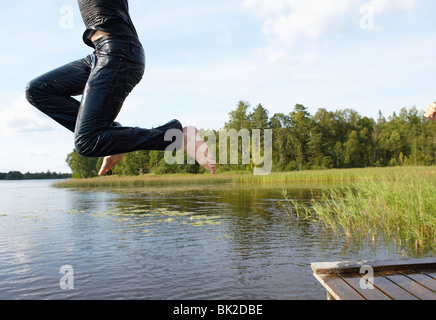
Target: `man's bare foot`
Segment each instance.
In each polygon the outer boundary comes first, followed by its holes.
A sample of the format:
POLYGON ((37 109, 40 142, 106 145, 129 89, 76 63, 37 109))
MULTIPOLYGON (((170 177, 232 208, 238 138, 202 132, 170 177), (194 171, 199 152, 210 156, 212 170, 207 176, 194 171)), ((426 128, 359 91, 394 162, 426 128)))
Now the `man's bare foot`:
POLYGON ((436 102, 432 102, 425 113, 425 116, 430 119, 432 120, 436 120, 436 102))
POLYGON ((99 172, 100 177, 101 176, 105 175, 105 174, 122 160, 124 156, 124 154, 118 154, 120 155, 109 156, 104 158, 103 163, 99 172))
POLYGON ((184 151, 190 156, 194 159, 203 167, 208 171, 214 175, 216 171, 216 161, 211 153, 209 148, 200 136, 198 130, 192 126, 188 126, 183 129, 184 141, 184 151))

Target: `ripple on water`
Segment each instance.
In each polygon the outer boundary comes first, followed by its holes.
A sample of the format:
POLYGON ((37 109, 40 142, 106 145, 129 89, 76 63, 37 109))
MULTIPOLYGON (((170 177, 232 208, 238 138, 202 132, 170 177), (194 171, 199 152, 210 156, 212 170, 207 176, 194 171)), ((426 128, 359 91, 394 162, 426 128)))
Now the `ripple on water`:
MULTIPOLYGON (((387 243, 372 246, 364 243, 352 242, 324 232, 312 223, 287 216, 276 203, 281 197, 282 188, 261 188, 223 187, 214 189, 182 190, 147 190, 131 192, 99 191, 79 191, 50 188, 50 181, 0 184, 0 299, 325 299, 325 294, 312 275, 309 263, 320 261, 392 258, 398 255, 396 248, 387 243), (71 265, 74 271, 74 289, 66 292, 60 288, 60 268, 64 265, 71 265)), ((297 199, 310 199, 312 190, 297 189, 293 197, 297 199)))

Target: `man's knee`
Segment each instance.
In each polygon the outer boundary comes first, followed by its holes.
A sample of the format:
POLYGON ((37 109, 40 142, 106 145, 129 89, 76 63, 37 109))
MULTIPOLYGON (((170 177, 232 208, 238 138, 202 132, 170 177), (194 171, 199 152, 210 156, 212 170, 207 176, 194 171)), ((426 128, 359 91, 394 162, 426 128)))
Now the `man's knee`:
POLYGON ((87 136, 80 135, 76 135, 75 140, 75 148, 78 154, 83 157, 95 157, 94 153, 95 147, 94 139, 90 136, 86 135, 87 136))
POLYGON ((26 87, 26 98, 29 103, 34 106, 38 108, 38 103, 45 94, 44 95, 45 83, 38 79, 36 79, 29 82, 26 87))

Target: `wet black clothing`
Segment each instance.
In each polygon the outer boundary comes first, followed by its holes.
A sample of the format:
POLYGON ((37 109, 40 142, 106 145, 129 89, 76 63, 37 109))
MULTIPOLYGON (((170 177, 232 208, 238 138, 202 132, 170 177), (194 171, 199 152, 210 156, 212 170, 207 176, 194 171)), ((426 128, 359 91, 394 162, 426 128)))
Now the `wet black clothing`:
POLYGON ((91 38, 95 31, 98 30, 106 32, 125 38, 132 40, 137 40, 138 36, 135 28, 129 13, 129 6, 127 0, 118 0, 114 1, 102 0, 78 0, 79 8, 86 27, 86 30, 83 37, 85 43, 94 48, 91 38))
MULTIPOLYGON (((163 126, 151 129, 124 127, 115 121, 127 96, 141 80, 145 69, 145 62, 144 51, 140 42, 135 38, 136 32, 128 14, 127 0, 79 0, 88 30, 115 31, 99 39, 91 45, 96 48, 93 54, 47 73, 31 81, 26 88, 26 97, 31 104, 66 128, 75 133, 75 147, 79 154, 88 157, 101 157, 131 152, 141 150, 165 150, 169 145, 173 146, 173 139, 164 139, 167 131, 177 132, 177 141, 182 142, 182 126, 179 121, 173 120, 163 126), (103 15, 103 11, 107 12, 120 13, 107 16, 103 15), (72 96, 83 95, 80 102, 72 96), (111 28, 120 28, 121 34, 111 28), (128 36, 121 32, 130 32, 128 36)), ((180 150, 181 143, 174 147, 180 150)))

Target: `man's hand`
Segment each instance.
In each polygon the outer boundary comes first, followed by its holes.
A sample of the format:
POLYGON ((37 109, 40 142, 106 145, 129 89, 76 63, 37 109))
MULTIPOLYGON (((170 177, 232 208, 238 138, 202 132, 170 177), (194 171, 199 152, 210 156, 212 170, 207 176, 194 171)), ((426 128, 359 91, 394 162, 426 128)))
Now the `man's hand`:
POLYGON ((432 102, 425 113, 425 116, 430 119, 436 121, 436 102, 433 102, 433 104, 432 102))

